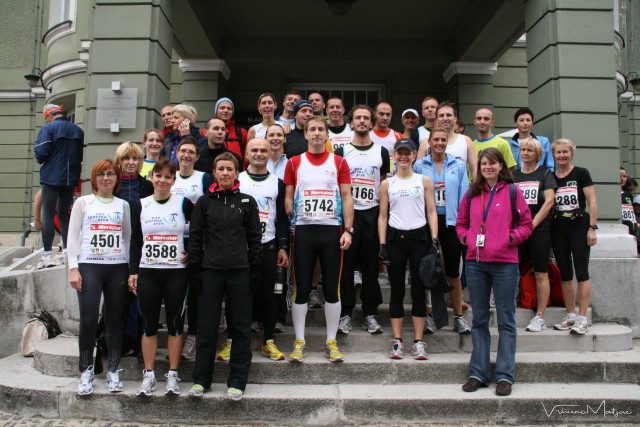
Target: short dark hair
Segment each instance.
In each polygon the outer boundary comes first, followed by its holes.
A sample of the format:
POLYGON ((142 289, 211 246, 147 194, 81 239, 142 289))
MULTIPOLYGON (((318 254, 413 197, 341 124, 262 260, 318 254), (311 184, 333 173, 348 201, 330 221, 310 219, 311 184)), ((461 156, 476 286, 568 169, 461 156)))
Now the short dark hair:
POLYGON ((198 141, 194 138, 191 136, 187 136, 182 139, 178 146, 176 150, 176 153, 180 150, 183 145, 192 145, 195 147, 196 155, 199 156, 200 154, 200 145, 198 141))
POLYGON ((215 171, 218 162, 223 161, 230 161, 232 162, 234 166, 236 171, 239 171, 239 165, 238 161, 235 156, 233 156, 230 151, 229 153, 228 151, 220 154, 216 157, 213 163, 213 170, 215 171))
POLYGON ((152 170, 151 175, 152 175, 157 172, 159 172, 165 169, 167 169, 171 175, 176 176, 177 168, 176 164, 166 158, 160 158, 155 164, 152 170))
POLYGON ((529 114, 531 117, 533 121, 534 119, 534 114, 532 110, 530 108, 526 107, 522 107, 517 110, 514 115, 514 122, 516 122, 520 116, 524 114, 529 114))
POLYGON ((364 104, 355 104, 357 105, 353 106, 349 113, 349 121, 353 120, 353 114, 354 114, 356 110, 362 109, 367 110, 370 114, 370 118, 373 122, 374 118, 374 113, 373 109, 369 106, 364 104))
POLYGON ((438 104, 438 105, 436 109, 436 117, 437 115, 439 110, 444 107, 450 107, 452 110, 455 117, 458 117, 458 115, 455 103, 448 101, 443 101, 438 104))
POLYGON ((479 171, 481 170, 481 162, 484 157, 502 164, 502 168, 498 176, 498 182, 513 183, 513 178, 511 172, 508 167, 504 158, 500 151, 494 147, 490 147, 479 151, 477 165, 478 177, 471 185, 469 191, 471 196, 475 197, 481 194, 484 190, 484 185, 486 180, 479 171))

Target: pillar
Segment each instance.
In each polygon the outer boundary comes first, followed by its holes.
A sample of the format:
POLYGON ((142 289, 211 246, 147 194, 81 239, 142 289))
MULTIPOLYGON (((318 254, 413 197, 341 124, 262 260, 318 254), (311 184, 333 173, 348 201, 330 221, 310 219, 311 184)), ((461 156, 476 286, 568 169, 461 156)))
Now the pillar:
POLYGON ((220 85, 224 85, 230 76, 230 70, 224 60, 218 59, 180 59, 179 66, 182 73, 182 102, 188 104, 192 105, 198 110, 197 126, 201 128, 206 124, 206 121, 214 115, 215 102, 218 98, 220 85))
POLYGON ((459 118, 463 120, 467 126, 466 134, 475 139, 475 132, 473 128, 473 120, 476 111, 481 108, 489 108, 493 109, 494 103, 493 75, 497 72, 497 63, 473 62, 453 62, 444 70, 443 77, 447 86, 448 99, 457 100, 459 118))

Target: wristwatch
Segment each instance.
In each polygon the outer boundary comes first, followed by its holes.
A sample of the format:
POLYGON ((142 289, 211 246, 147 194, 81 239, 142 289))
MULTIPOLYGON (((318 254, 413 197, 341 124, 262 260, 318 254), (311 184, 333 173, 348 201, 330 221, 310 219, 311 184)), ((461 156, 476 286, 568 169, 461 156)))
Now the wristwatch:
POLYGON ((354 228, 352 227, 346 227, 345 226, 344 231, 347 232, 352 235, 354 234, 354 228))
POLYGON ((600 228, 596 225, 598 224, 592 224, 594 225, 589 225, 589 229, 590 228, 594 230, 596 230, 600 228))

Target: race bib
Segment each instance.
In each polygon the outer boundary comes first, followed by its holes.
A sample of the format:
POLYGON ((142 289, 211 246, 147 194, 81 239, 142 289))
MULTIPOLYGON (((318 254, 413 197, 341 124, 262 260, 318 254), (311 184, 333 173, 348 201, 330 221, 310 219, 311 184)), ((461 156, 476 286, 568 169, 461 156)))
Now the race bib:
POLYGON ((179 236, 176 234, 146 234, 143 250, 143 264, 164 264, 175 265, 179 263, 178 255, 178 242, 179 236))
POLYGON ((375 180, 366 178, 351 178, 351 184, 352 194, 355 204, 360 205, 372 206, 375 205, 375 180))
POLYGON ((321 190, 303 190, 303 216, 307 218, 336 218, 336 209, 333 190, 321 190))
POLYGON ((269 213, 267 212, 259 211, 259 215, 261 231, 261 234, 264 235, 266 231, 268 220, 269 222, 269 213))
POLYGON ((435 182, 434 188, 435 200, 435 206, 438 207, 444 207, 446 206, 445 195, 445 183, 441 181, 439 182, 435 182))
POLYGON ((90 224, 90 245, 89 252, 94 255, 117 254, 122 254, 122 225, 118 224, 90 224))
POLYGON ((559 211, 570 211, 575 210, 579 208, 578 193, 578 188, 575 186, 567 186, 558 188, 555 195, 555 209, 559 211))
POLYGON ((535 181, 529 182, 522 182, 516 183, 522 192, 527 204, 530 205, 536 205, 538 201, 539 182, 535 181))
POLYGON ((636 220, 635 213, 631 204, 622 204, 622 221, 629 221, 633 223, 634 223, 638 222, 636 220))

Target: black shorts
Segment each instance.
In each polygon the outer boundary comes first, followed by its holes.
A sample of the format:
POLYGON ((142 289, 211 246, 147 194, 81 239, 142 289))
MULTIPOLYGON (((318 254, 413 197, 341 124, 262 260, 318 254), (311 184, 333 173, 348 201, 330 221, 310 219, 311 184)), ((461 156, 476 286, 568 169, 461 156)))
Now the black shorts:
POLYGON ((445 273, 447 277, 456 278, 460 276, 460 265, 462 249, 462 246, 456 233, 455 226, 446 226, 446 219, 445 215, 438 215, 438 237, 441 246, 445 267, 445 273))
POLYGON ((527 263, 533 262, 534 272, 544 273, 548 273, 548 263, 550 258, 551 240, 550 232, 548 229, 539 231, 535 230, 527 240, 518 246, 519 261, 521 273, 527 263))

